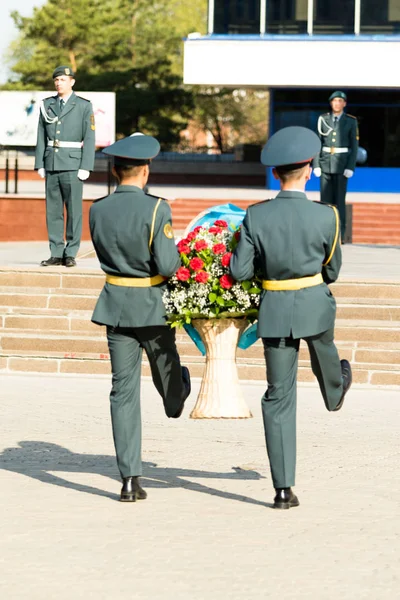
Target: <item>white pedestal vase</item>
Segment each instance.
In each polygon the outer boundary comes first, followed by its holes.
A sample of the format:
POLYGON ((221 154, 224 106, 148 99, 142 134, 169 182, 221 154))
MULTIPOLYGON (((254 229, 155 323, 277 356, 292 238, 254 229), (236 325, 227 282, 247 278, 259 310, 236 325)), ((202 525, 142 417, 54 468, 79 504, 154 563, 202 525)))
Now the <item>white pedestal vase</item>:
POLYGON ((238 376, 236 362, 236 352, 238 339, 248 324, 247 319, 228 318, 226 319, 193 319, 192 324, 199 333, 206 348, 206 361, 205 368, 198 397, 194 408, 190 415, 192 419, 209 418, 251 418, 252 415, 244 399, 238 376))

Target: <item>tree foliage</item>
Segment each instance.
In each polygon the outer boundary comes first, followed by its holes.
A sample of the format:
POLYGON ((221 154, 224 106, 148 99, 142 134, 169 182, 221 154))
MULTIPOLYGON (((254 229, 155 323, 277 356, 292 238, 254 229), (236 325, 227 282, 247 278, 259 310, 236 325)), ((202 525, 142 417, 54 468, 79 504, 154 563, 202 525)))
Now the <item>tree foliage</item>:
POLYGON ((211 133, 216 146, 220 152, 226 152, 232 149, 236 144, 247 143, 261 145, 265 142, 267 133, 268 115, 268 92, 249 90, 225 88, 201 88, 196 95, 193 126, 211 133))
POLYGON ((48 0, 41 8, 35 8, 32 17, 26 18, 16 12, 11 13, 20 33, 19 39, 13 46, 13 55, 11 63, 12 77, 6 88, 11 89, 49 88, 51 84, 51 73, 57 64, 70 64, 76 73, 76 89, 99 91, 114 91, 117 95, 117 132, 125 136, 138 129, 156 135, 165 146, 175 143, 193 110, 193 92, 183 87, 180 73, 182 61, 182 37, 192 30, 204 30, 206 19, 206 0, 195 0, 188 11, 186 2, 175 0, 48 0))

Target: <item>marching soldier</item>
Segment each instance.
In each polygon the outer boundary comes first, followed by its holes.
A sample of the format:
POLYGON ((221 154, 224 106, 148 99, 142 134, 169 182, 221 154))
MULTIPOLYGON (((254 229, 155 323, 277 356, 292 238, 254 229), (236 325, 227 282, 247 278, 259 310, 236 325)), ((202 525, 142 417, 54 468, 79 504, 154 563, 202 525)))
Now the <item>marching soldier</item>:
POLYGON ((147 194, 143 191, 148 179, 150 161, 159 153, 160 145, 155 138, 137 133, 106 148, 103 152, 114 157, 113 173, 120 182, 114 193, 95 202, 90 209, 90 229, 95 251, 107 278, 91 319, 94 323, 106 326, 112 368, 111 413, 114 440, 118 465, 123 482, 120 500, 130 502, 148 497, 138 481, 142 473, 141 450, 140 383, 142 349, 146 352, 150 365, 153 381, 164 402, 164 408, 168 417, 179 418, 190 391, 190 377, 188 369, 181 366, 175 342, 175 330, 166 325, 166 314, 162 298, 167 278, 173 275, 180 266, 180 257, 175 244, 169 204, 165 200, 147 194))
POLYGON ((304 192, 305 186, 311 175, 311 161, 318 153, 321 145, 317 135, 304 127, 286 127, 272 136, 262 151, 261 162, 267 166, 274 166, 273 174, 280 182, 281 191, 275 198, 249 207, 242 225, 240 241, 231 259, 230 267, 233 277, 238 280, 251 279, 258 268, 263 278, 263 289, 258 318, 258 334, 262 339, 266 361, 268 387, 262 399, 262 409, 267 447, 273 483, 276 490, 274 508, 282 509, 298 506, 299 502, 291 488, 295 483, 296 447, 296 384, 300 339, 306 340, 310 353, 312 370, 318 381, 327 410, 336 411, 340 409, 352 381, 351 366, 347 360, 340 360, 334 342, 335 300, 327 285, 337 279, 341 265, 341 251, 339 239, 339 216, 336 208, 319 203, 310 202, 304 192))
POLYGON ((83 181, 87 179, 94 166, 95 144, 95 127, 93 109, 90 102, 76 95, 72 90, 75 83, 73 70, 66 66, 60 66, 52 73, 57 95, 45 99, 41 105, 41 111, 39 119, 35 160, 35 166, 40 176, 46 180, 46 220, 51 254, 50 258, 41 262, 41 266, 55 266, 64 265, 68 267, 76 266, 75 257, 79 249, 82 230, 82 205, 83 181), (67 219, 66 226, 66 241, 64 241, 64 204, 66 208, 67 219))
POLYGON ((334 205, 338 208, 341 222, 341 238, 343 243, 346 229, 346 214, 345 201, 348 179, 352 177, 355 169, 358 146, 358 127, 356 118, 344 112, 347 102, 347 95, 341 91, 334 91, 329 98, 332 111, 319 116, 318 123, 318 132, 322 145, 321 151, 316 156, 313 163, 314 173, 317 177, 321 177, 320 191, 322 202, 334 205))

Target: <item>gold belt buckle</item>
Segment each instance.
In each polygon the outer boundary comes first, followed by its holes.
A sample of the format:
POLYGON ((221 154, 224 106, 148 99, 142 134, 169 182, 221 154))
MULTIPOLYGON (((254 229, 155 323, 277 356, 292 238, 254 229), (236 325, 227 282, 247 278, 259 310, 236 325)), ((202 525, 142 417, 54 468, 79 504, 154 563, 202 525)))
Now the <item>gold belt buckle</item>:
POLYGON ((53 142, 53 146, 57 148, 60 147, 59 140, 54 140, 53 142))
POLYGON ((333 147, 330 147, 330 154, 334 154, 335 152, 335 147, 331 146, 333 147))

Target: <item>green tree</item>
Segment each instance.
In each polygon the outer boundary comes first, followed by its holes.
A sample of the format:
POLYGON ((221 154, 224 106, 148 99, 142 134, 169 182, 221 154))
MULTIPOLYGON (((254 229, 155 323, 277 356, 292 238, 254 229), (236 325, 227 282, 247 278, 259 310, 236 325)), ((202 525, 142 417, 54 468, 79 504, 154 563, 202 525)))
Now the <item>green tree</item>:
POLYGON ((222 153, 230 151, 236 145, 240 143, 248 143, 262 145, 265 141, 267 134, 269 96, 267 91, 259 91, 225 88, 200 88, 195 96, 195 111, 192 126, 196 129, 211 133, 218 149, 222 153))
POLYGON ((194 29, 205 29, 206 0, 198 0, 192 3, 190 17, 186 15, 187 3, 172 0, 47 0, 46 4, 34 10, 33 16, 29 18, 23 17, 15 11, 12 15, 20 33, 19 39, 12 47, 12 77, 5 89, 49 88, 52 69, 58 64, 70 64, 76 73, 77 89, 99 91, 115 91, 117 95, 117 133, 126 135, 137 129, 157 135, 164 145, 173 145, 179 139, 179 130, 184 127, 193 110, 193 92, 183 88, 180 74, 182 59, 182 36, 194 29))

